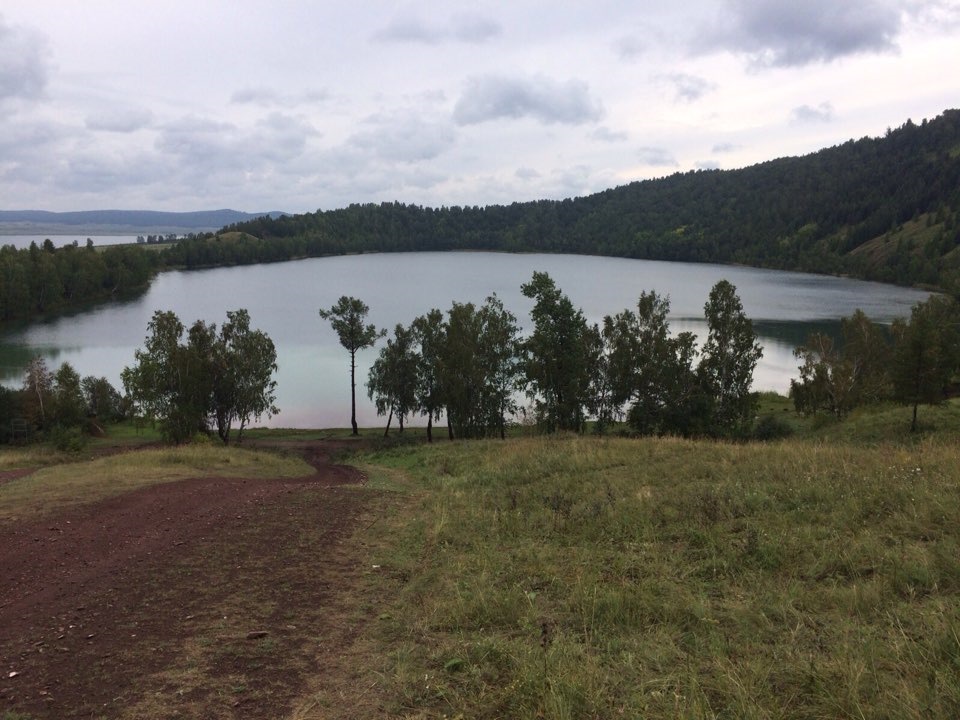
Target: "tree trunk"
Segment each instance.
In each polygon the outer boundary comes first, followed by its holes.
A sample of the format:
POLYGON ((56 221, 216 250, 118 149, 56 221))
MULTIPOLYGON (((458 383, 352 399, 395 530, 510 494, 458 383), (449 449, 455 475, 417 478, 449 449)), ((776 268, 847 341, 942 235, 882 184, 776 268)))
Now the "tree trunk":
POLYGON ((403 434, 404 428, 404 416, 402 415, 398 415, 399 427, 399 433, 403 434))
POLYGON ((911 432, 916 432, 917 428, 917 418, 918 402, 914 402, 913 407, 911 428, 911 432))
POLYGON ((355 351, 351 351, 351 416, 352 436, 358 436, 358 428, 356 420, 355 384, 355 351))
POLYGON ((432 412, 428 416, 427 435, 428 443, 432 443, 432 412))
POLYGON ((388 416, 388 420, 384 433, 384 437, 387 437, 389 433, 390 426, 392 421, 393 414, 393 410, 391 409, 389 414, 388 416))

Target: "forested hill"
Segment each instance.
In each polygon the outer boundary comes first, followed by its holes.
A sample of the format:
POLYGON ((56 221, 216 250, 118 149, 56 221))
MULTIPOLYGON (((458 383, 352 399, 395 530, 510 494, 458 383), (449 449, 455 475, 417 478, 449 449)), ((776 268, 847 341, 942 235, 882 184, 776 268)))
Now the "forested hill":
POLYGON ((181 243, 167 260, 189 266, 249 262, 346 252, 472 249, 582 253, 653 259, 731 263, 850 275, 903 284, 955 285, 960 271, 960 110, 951 110, 919 125, 909 122, 879 138, 863 138, 801 157, 782 158, 739 170, 690 172, 634 183, 578 199, 516 203, 508 206, 427 208, 396 203, 353 205, 343 209, 243 222, 226 229, 244 232, 232 242, 202 241, 181 243))

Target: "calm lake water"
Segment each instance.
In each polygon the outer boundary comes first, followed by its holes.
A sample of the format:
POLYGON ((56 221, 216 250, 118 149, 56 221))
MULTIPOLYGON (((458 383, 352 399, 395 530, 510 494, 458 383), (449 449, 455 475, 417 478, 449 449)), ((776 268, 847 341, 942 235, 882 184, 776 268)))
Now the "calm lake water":
MULTIPOLYGON (((318 316, 319 308, 330 308, 342 294, 360 297, 371 307, 369 320, 390 330, 435 307, 447 311, 453 301, 481 303, 494 291, 517 316, 522 329, 529 330, 532 302, 521 294, 520 287, 536 271, 547 271, 592 323, 634 305, 641 291, 654 290, 671 298, 671 330, 704 333, 703 308, 710 289, 720 278, 733 282, 760 336, 765 353, 755 373, 754 388, 786 392, 798 368, 791 351, 812 330, 835 328, 838 319, 860 308, 880 323, 908 315, 912 305, 925 299, 928 293, 885 285, 823 276, 716 265, 657 262, 583 256, 477 253, 374 254, 312 259, 264 265, 161 274, 142 297, 0 334, 0 384, 19 387, 27 361, 37 353, 45 357, 52 370, 68 360, 81 375, 104 375, 120 389, 120 370, 133 363, 133 351, 143 345, 147 324, 155 310, 173 310, 188 327, 196 318, 222 324, 227 310, 248 308, 253 326, 268 333, 278 348, 278 403, 281 413, 263 424, 275 427, 325 427, 349 425, 349 361, 330 326, 318 316)), ((365 393, 366 372, 378 353, 376 348, 358 354, 358 423, 369 426, 382 423, 365 393)))

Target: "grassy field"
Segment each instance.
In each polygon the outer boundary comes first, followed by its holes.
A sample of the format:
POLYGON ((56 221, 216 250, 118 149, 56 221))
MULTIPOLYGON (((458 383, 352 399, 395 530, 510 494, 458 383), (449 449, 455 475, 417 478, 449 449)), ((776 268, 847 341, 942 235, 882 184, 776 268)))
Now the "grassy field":
MULTIPOLYGON (((339 546, 350 574, 336 590, 346 640, 322 658, 323 676, 312 679, 289 717, 298 720, 371 717, 427 718, 960 718, 960 405, 921 409, 921 433, 909 434, 909 411, 896 405, 858 411, 845 421, 797 418, 784 399, 766 395, 760 412, 780 416, 794 436, 778 442, 737 444, 671 439, 518 436, 502 441, 372 444, 351 459, 370 479, 359 493, 377 492, 384 506, 339 546)), ((299 474, 306 467, 254 449, 238 453, 211 444, 181 450, 149 451, 53 467, 0 486, 0 522, 8 508, 72 502, 90 482, 101 492, 122 492, 132 476, 149 483, 194 474, 299 474)), ((346 431, 251 431, 251 441, 343 440, 346 431)))
POLYGON ((207 476, 246 478, 293 477, 311 474, 314 470, 302 459, 276 453, 209 445, 191 445, 187 446, 149 449, 80 461, 68 455, 58 454, 38 448, 23 450, 9 449, 0 454, 1 468, 32 467, 47 465, 26 476, 0 483, 0 522, 51 512, 70 506, 89 503, 148 485, 188 478, 207 476))
MULTIPOLYGON (((410 501, 367 531, 372 589, 393 599, 379 609, 378 622, 358 641, 368 655, 352 660, 368 670, 358 683, 377 689, 388 714, 395 717, 556 718, 660 717, 815 718, 954 718, 960 716, 960 460, 955 435, 858 446, 843 440, 859 426, 871 436, 888 423, 882 417, 851 424, 828 442, 805 440, 739 445, 674 440, 568 437, 402 447, 369 456, 367 471, 374 483, 405 493, 410 501)), ((306 711, 296 717, 332 717, 306 711)))

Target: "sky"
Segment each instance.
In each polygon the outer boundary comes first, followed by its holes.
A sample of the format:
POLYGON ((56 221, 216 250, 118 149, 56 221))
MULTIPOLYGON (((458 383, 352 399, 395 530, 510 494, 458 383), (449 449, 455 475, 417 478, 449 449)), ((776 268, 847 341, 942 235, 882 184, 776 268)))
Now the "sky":
POLYGON ((581 196, 631 182, 699 169, 730 169, 816 150, 923 120, 960 105, 960 0, 632 0, 467 2, 300 0, 4 0, 0 7, 0 209, 82 210, 105 209, 288 211, 304 212, 369 202, 396 201, 427 206, 484 205, 581 196))

